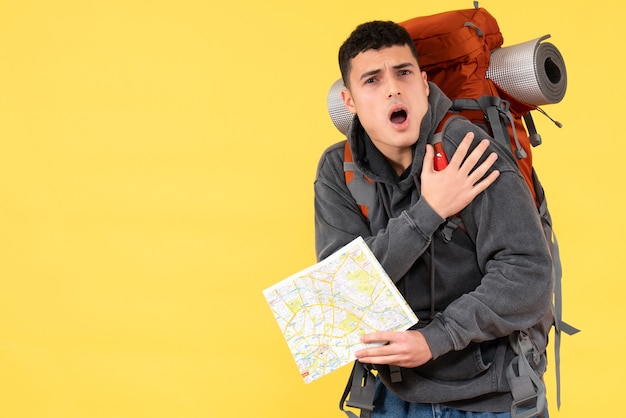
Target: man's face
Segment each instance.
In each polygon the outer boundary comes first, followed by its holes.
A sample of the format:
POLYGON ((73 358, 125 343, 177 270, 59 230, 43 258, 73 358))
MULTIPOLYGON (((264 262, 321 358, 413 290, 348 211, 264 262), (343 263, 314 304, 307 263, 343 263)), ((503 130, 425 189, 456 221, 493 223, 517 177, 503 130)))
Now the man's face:
POLYGON ((428 98, 429 90, 425 72, 421 71, 416 60, 408 46, 404 45, 362 52, 352 59, 351 71, 349 76, 350 88, 342 91, 342 97, 346 107, 351 113, 356 113, 361 123, 373 142, 384 155, 391 159, 409 150, 418 139, 421 122, 428 108, 428 98))

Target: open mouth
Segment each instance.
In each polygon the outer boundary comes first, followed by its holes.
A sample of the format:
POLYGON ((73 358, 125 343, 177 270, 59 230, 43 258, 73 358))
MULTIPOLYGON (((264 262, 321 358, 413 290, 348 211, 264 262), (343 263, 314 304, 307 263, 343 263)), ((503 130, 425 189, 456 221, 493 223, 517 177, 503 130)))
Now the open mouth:
POLYGON ((401 109, 399 109, 391 113, 390 120, 393 124, 401 124, 405 122, 407 118, 407 114, 405 110, 401 109))

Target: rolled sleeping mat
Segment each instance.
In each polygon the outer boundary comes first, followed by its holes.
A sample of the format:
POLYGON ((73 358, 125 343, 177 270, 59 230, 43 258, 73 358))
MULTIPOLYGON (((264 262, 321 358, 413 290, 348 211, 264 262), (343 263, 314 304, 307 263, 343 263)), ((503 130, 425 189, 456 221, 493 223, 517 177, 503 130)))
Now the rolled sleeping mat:
POLYGON ((557 103, 561 101, 565 95, 567 84, 566 70, 563 58, 557 48, 550 42, 541 42, 550 37, 550 34, 536 39, 515 45, 495 49, 491 52, 490 63, 486 75, 507 93, 514 98, 529 105, 538 106, 557 103))
POLYGON ((327 102, 328 111, 332 121, 337 129, 343 134, 346 135, 347 131, 353 120, 353 114, 348 111, 345 106, 341 96, 341 92, 344 88, 343 80, 340 78, 332 84, 328 93, 327 102))

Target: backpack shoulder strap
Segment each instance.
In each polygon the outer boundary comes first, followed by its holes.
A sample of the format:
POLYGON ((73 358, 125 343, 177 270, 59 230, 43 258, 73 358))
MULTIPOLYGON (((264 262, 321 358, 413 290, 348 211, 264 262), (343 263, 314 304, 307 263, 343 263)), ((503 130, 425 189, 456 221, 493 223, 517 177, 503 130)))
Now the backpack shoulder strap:
POLYGON ((354 163, 349 141, 346 140, 344 144, 344 158, 343 167, 346 184, 356 202, 363 217, 367 220, 368 218, 369 207, 371 207, 375 198, 375 185, 373 180, 363 174, 354 163))
MULTIPOLYGON (((448 164, 448 159, 443 146, 443 138, 445 134, 445 130, 449 124, 454 119, 461 118, 465 119, 464 117, 449 111, 441 121, 436 129, 435 133, 429 142, 433 147, 435 152, 434 161, 434 166, 435 170, 439 171, 445 168, 448 164)), ((452 235, 457 228, 465 229, 463 225, 463 222, 459 214, 456 214, 447 219, 447 222, 440 230, 443 240, 446 244, 452 240, 452 235)))

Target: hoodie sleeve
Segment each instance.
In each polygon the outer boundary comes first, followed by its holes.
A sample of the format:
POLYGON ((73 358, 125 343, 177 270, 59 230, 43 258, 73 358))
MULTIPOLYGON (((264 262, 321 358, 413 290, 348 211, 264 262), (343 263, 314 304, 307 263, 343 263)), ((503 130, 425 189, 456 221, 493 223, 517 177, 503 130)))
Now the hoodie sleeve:
POLYGON ((483 273, 480 283, 473 291, 464 294, 454 300, 422 331, 435 358, 450 351, 463 349, 471 342, 481 342, 509 335, 514 331, 533 327, 550 310, 554 283, 554 275, 550 252, 538 212, 525 183, 518 171, 512 165, 516 163, 505 155, 507 151, 495 144, 491 146, 502 156, 496 164, 501 173, 496 182, 474 200, 461 214, 465 227, 475 243, 477 262, 483 273))
POLYGON ((389 220, 386 228, 372 236, 367 222, 361 214, 345 183, 343 168, 343 143, 331 147, 323 155, 320 161, 314 186, 315 229, 317 260, 323 259, 358 236, 362 236, 387 273, 393 281, 397 281, 404 276, 428 246, 433 233, 444 220, 422 198, 408 210, 389 220), (410 246, 405 244, 411 242, 410 246))

